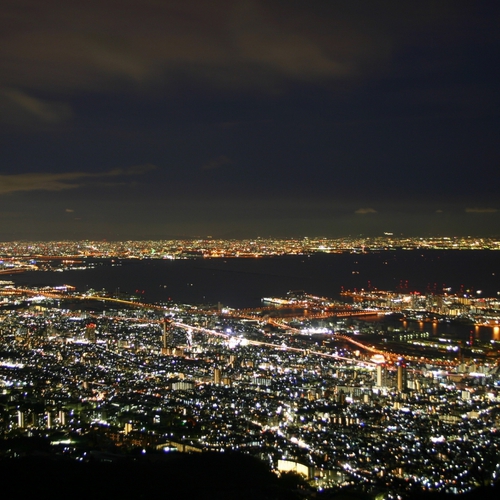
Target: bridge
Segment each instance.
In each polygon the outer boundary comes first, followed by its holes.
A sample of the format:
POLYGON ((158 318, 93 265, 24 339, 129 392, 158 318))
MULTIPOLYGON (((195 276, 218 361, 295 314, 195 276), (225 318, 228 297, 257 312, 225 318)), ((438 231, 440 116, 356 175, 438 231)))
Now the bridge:
MULTIPOLYGON (((171 310, 164 306, 96 295, 69 295, 53 292, 11 287, 0 290, 0 295, 22 295, 41 296, 57 300, 92 300, 115 303, 135 307, 166 312, 171 310)), ((346 361, 370 366, 375 363, 347 358, 323 352, 257 341, 248 340, 248 344, 266 346, 270 348, 311 354, 336 359, 342 359, 346 361)), ((401 354, 384 351, 363 343, 344 335, 334 334, 333 338, 351 343, 360 349, 376 354, 381 354, 391 362, 396 362, 401 354)), ((458 360, 443 360, 404 355, 405 360, 445 367, 451 367, 458 365, 458 360)), ((196 327, 179 322, 173 322, 175 326, 201 332, 210 335, 229 338, 227 334, 204 328, 196 327)), ((301 331, 275 319, 266 318, 268 322, 279 328, 296 333, 302 333, 301 331)), ((341 314, 348 316, 373 315, 375 311, 349 310, 344 310, 341 314)), ((259 319, 247 314, 239 314, 239 310, 229 314, 233 318, 259 319)), ((199 310, 188 310, 187 313, 192 312, 200 313, 199 310)))

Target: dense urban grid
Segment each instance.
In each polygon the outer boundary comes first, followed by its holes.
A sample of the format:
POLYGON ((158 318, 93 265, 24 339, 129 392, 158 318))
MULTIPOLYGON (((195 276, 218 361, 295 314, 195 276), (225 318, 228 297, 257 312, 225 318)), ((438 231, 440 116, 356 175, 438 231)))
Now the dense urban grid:
MULTIPOLYGON (((1 403, 0 431, 5 439, 17 436, 45 437, 51 440, 49 454, 69 457, 78 461, 98 460, 114 461, 128 453, 155 454, 238 451, 258 457, 278 473, 297 472, 317 490, 354 486, 389 499, 423 490, 459 493, 496 482, 500 471, 498 427, 500 423, 500 333, 500 300, 455 295, 373 291, 345 292, 343 302, 311 295, 299 290, 282 297, 266 297, 261 308, 240 310, 227 308, 166 303, 146 304, 133 297, 93 291, 80 292, 71 287, 16 287, 11 281, 1 283, 0 335, 2 343, 0 366, 1 403), (470 339, 439 338, 424 331, 411 331, 402 320, 401 328, 384 332, 361 318, 389 314, 398 315, 406 321, 464 321, 472 326, 470 339), (479 342, 472 330, 486 324, 492 328, 492 342, 479 342)), ((91 244, 53 244, 54 256, 91 244)), ((132 244, 101 244, 100 251, 124 251, 132 244)), ((15 457, 27 452, 12 446, 2 450, 4 457, 15 457)), ((23 255, 27 246, 11 245, 23 255)))

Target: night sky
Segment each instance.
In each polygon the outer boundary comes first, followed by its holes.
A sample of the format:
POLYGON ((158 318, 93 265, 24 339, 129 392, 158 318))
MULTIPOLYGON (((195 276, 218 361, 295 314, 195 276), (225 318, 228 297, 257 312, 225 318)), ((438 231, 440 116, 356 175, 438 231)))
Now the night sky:
POLYGON ((500 2, 475 0, 406 1, 360 0, 209 0, 3 0, 0 7, 0 240, 31 239, 134 239, 213 236, 222 238, 375 235, 390 232, 407 235, 500 235, 500 2))

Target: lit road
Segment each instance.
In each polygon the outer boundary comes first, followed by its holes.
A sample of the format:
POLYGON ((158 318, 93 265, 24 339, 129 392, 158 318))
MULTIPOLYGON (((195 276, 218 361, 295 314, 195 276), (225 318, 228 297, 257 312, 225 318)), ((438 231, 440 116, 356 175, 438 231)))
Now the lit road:
MULTIPOLYGON (((336 354, 289 346, 285 344, 279 345, 261 341, 245 339, 246 344, 269 348, 282 351, 296 352, 305 355, 314 355, 337 360, 341 360, 360 365, 361 366, 376 366, 376 363, 340 356, 336 354)), ((228 334, 200 327, 189 325, 179 322, 172 322, 171 325, 191 331, 224 338, 229 340, 232 336, 228 334)))
MULTIPOLYGON (((0 295, 23 295, 40 296, 57 300, 92 300, 115 303, 132 307, 168 312, 173 310, 163 306, 110 297, 105 297, 94 295, 70 295, 53 292, 35 290, 20 288, 6 288, 0 291, 0 295)), ((334 354, 283 345, 279 345, 252 340, 248 340, 248 344, 261 346, 274 349, 285 350, 307 354, 312 354, 328 358, 345 360, 349 362, 372 367, 373 363, 339 356, 334 354)), ((351 343, 361 349, 376 354, 382 354, 388 361, 395 362, 402 354, 390 353, 370 346, 346 336, 334 334, 334 338, 351 343)), ((447 367, 452 367, 458 365, 458 360, 443 360, 409 356, 405 355, 405 360, 432 365, 447 367)), ((175 322, 174 324, 180 328, 189 329, 210 335, 229 338, 229 335, 204 328, 187 325, 183 323, 175 322)), ((264 320, 279 328, 296 333, 302 333, 297 329, 291 327, 283 321, 278 321, 274 319, 266 318, 264 320)), ((351 316, 376 314, 372 311, 347 310, 337 311, 339 316, 351 316)), ((250 310, 246 309, 246 314, 242 314, 238 311, 231 312, 223 315, 228 317, 251 319, 255 320, 264 318, 258 318, 249 314, 250 310)), ((323 314, 334 315, 329 312, 323 314)))

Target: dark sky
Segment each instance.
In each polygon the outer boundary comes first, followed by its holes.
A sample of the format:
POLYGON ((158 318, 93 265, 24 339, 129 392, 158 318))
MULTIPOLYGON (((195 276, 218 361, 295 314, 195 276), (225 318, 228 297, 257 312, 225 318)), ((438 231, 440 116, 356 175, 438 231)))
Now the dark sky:
POLYGON ((0 240, 27 239, 137 239, 211 235, 215 237, 375 235, 387 231, 409 235, 500 235, 500 117, 500 2, 475 0, 406 1, 338 0, 84 0, 3 0, 0 9, 0 240))

